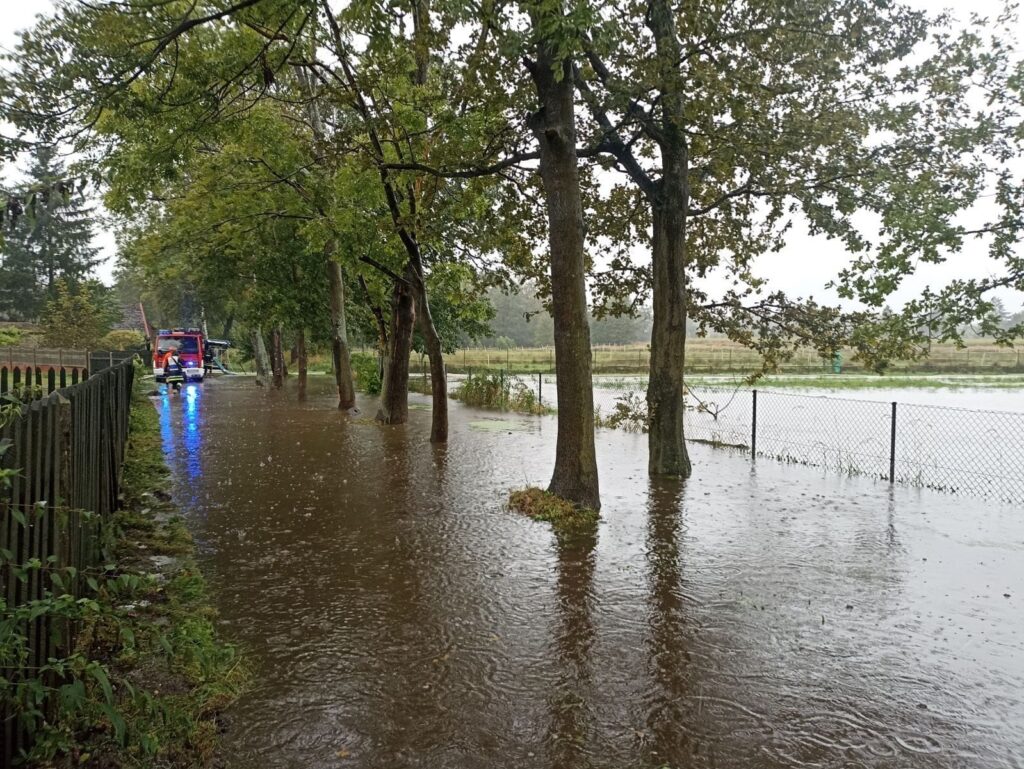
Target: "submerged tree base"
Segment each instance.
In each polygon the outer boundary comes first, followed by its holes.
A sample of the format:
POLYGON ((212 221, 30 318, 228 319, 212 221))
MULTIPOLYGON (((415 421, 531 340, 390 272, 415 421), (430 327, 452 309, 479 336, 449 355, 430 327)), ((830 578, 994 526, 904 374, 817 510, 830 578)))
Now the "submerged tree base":
POLYGON ((531 487, 511 492, 508 504, 509 509, 519 512, 535 520, 549 522, 557 535, 562 536, 592 533, 595 529, 600 517, 599 512, 590 508, 580 507, 557 495, 537 487, 531 487))

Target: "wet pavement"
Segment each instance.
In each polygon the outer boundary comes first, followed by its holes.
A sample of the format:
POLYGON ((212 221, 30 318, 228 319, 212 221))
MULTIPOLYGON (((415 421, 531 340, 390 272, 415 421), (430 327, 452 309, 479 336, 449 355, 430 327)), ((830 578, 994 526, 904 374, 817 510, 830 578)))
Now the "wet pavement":
POLYGON ((300 403, 293 392, 261 394, 248 379, 222 379, 189 388, 182 398, 156 399, 178 498, 197 541, 226 635, 246 650, 258 674, 253 688, 233 710, 223 758, 227 767, 697 767, 1024 767, 1024 510, 761 460, 753 466, 745 455, 693 445, 694 477, 684 484, 652 483, 646 476, 646 437, 601 429, 598 444, 604 508, 596 537, 559 544, 548 528, 503 509, 510 488, 547 483, 554 454, 555 419, 497 415, 452 404, 450 445, 430 447, 428 399, 416 396, 409 426, 375 426, 372 401, 364 400, 361 420, 336 413, 327 378, 311 379, 309 399, 300 403))

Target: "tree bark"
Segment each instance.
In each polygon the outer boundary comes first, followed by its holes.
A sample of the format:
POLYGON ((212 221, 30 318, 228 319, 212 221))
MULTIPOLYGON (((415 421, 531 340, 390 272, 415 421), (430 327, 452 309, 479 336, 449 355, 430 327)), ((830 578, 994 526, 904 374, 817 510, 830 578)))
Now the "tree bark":
POLYGON ((332 348, 332 363, 338 395, 338 409, 347 410, 355 407, 355 392, 347 334, 345 307, 344 278, 341 265, 332 258, 328 258, 327 265, 329 283, 331 336, 332 348))
POLYGON ((276 330, 279 338, 279 347, 278 352, 279 366, 282 378, 285 379, 290 376, 288 359, 285 353, 285 334, 283 326, 279 324, 276 330))
POLYGON ((441 443, 448 441, 448 398, 445 367, 441 340, 435 328, 431 314, 423 274, 416 274, 417 292, 417 318, 430 364, 432 403, 432 420, 430 442, 441 443))
POLYGON ((684 439, 683 406, 687 302, 686 273, 686 231, 689 200, 688 175, 688 144, 683 128, 685 123, 683 87, 679 75, 680 47, 671 3, 667 0, 649 0, 648 25, 654 38, 660 64, 661 122, 658 140, 662 158, 662 177, 654 193, 652 204, 653 226, 652 268, 653 274, 653 323, 649 381, 647 396, 649 415, 649 474, 688 477, 692 470, 684 439))
POLYGON ((272 375, 273 388, 279 389, 283 386, 284 372, 284 359, 282 347, 282 335, 280 326, 275 326, 272 331, 271 338, 270 364, 272 375))
POLYGON ((306 395, 307 380, 308 372, 308 357, 306 343, 306 335, 304 329, 297 329, 296 334, 294 348, 296 359, 298 375, 299 398, 304 399, 306 395))
MULTIPOLYGON (((540 153, 539 167, 543 182, 549 227, 552 299, 552 314, 554 320, 558 410, 555 466, 548 490, 578 505, 599 509, 600 501, 595 445, 590 339, 587 313, 582 196, 580 190, 576 144, 573 77, 570 61, 556 59, 556 41, 542 39, 537 48, 537 62, 528 64, 537 92, 540 109, 529 118, 530 127, 538 141, 540 153), (555 79, 556 69, 560 71, 561 78, 555 79)), ((541 10, 530 9, 534 27, 539 28, 547 22, 541 10)))
POLYGON ((403 280, 396 280, 393 287, 391 304, 392 308, 387 350, 379 409, 376 417, 377 421, 387 424, 400 424, 408 421, 408 382, 413 328, 416 318, 415 303, 409 283, 403 280))
POLYGON ((267 386, 270 382, 272 374, 270 362, 267 349, 264 340, 262 332, 259 327, 254 327, 251 331, 251 339, 254 356, 254 364, 256 376, 256 385, 263 387, 267 386))
POLYGON ((684 438, 684 403, 683 399, 686 328, 685 278, 685 214, 685 179, 666 173, 661 184, 661 200, 653 206, 652 290, 653 298, 653 320, 649 378, 647 393, 649 424, 649 475, 688 477, 692 470, 684 438), (684 201, 681 208, 678 199, 681 194, 684 201))

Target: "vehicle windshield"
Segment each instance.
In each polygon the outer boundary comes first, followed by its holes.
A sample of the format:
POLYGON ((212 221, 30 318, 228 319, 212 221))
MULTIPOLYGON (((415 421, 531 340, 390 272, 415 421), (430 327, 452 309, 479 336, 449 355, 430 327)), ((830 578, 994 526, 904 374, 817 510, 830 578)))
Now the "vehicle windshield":
POLYGON ((187 336, 183 337, 160 337, 158 345, 160 350, 173 350, 181 354, 198 354, 199 348, 198 338, 193 336, 187 336))

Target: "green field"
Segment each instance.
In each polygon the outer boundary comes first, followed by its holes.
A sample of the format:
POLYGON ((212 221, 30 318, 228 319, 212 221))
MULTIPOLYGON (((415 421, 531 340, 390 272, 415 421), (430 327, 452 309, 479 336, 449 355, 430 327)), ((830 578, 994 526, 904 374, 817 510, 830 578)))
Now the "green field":
MULTIPOLYGON (((975 373, 1001 374, 1008 373, 1024 373, 1024 356, 1019 348, 1000 347, 987 340, 973 340, 960 350, 951 345, 935 345, 927 358, 916 361, 894 363, 890 368, 890 374, 975 373)), ((448 370, 454 373, 463 373, 473 370, 492 370, 503 369, 517 373, 554 372, 554 348, 466 348, 445 357, 448 370)), ((686 370, 691 374, 735 374, 741 377, 754 371, 760 366, 760 358, 756 353, 727 340, 698 339, 687 343, 686 370)), ((594 347, 592 352, 594 374, 644 374, 649 367, 649 349, 646 345, 594 347)), ((833 377, 832 363, 823 361, 811 350, 801 352, 780 367, 780 374, 818 374, 833 377)), ((873 374, 852 359, 852 351, 842 354, 842 374, 856 374, 874 378, 873 374)), ((417 355, 413 359, 412 371, 417 371, 426 366, 426 360, 417 355)))

